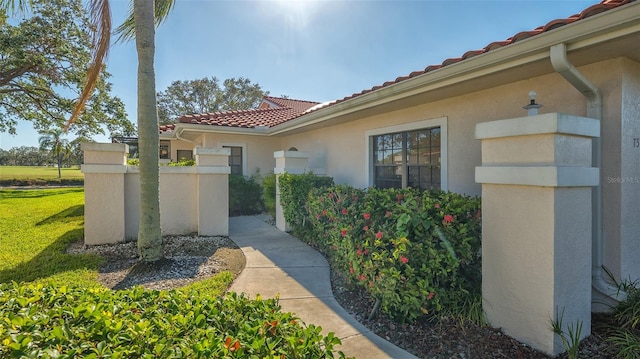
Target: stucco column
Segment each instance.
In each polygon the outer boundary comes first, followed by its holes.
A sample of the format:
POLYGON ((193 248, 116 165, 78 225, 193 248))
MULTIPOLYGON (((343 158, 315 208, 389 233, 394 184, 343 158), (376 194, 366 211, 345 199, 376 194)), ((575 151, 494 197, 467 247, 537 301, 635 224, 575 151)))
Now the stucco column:
POLYGON ((557 113, 481 123, 476 126, 476 137, 482 141, 482 167, 476 167, 475 181, 482 184, 482 277, 483 307, 489 323, 495 327, 501 327, 505 333, 541 351, 554 356, 564 351, 560 338, 551 331, 550 326, 557 313, 563 315, 564 331, 582 322, 581 338, 589 336, 591 328, 591 224, 592 218, 591 187, 599 184, 599 169, 591 167, 591 139, 600 135, 598 120, 557 113))
POLYGON ((296 151, 274 151, 274 157, 276 161, 276 166, 274 169, 274 173, 276 176, 276 227, 282 231, 286 231, 290 230, 289 226, 286 222, 284 216, 280 198, 279 177, 282 173, 297 174, 302 174, 309 170, 308 167, 309 153, 296 151))
POLYGON ((220 235, 228 236, 229 230, 228 220, 229 196, 229 192, 228 177, 230 173, 230 168, 228 164, 228 158, 230 154, 230 149, 226 148, 208 148, 196 147, 194 150, 197 171, 197 182, 198 234, 207 236, 220 235))
POLYGON ((82 143, 81 148, 84 153, 84 163, 81 167, 84 177, 84 194, 85 198, 84 213, 84 245, 94 245, 121 242, 125 240, 125 193, 124 176, 127 171, 126 160, 128 152, 128 145, 117 143, 82 143))

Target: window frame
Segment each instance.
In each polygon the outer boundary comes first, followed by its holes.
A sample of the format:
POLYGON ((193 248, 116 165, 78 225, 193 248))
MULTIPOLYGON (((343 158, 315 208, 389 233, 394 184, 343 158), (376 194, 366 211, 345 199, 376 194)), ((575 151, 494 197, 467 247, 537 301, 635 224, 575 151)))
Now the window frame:
POLYGON ((241 156, 242 164, 242 176, 246 177, 248 172, 247 161, 247 147, 245 143, 219 143, 219 147, 223 148, 227 147, 240 147, 242 150, 242 158, 241 156))
MULTIPOLYGON (((447 152, 448 144, 447 116, 442 118, 430 119, 403 124, 372 129, 365 131, 366 155, 366 175, 367 173, 366 183, 370 186, 375 186, 375 171, 376 167, 374 161, 374 144, 373 140, 375 136, 406 132, 437 127, 440 128, 441 153, 440 162, 440 189, 445 191, 448 190, 448 180, 447 171, 448 157, 447 152)), ((407 175, 403 174, 402 182, 404 186, 407 182, 407 175)))

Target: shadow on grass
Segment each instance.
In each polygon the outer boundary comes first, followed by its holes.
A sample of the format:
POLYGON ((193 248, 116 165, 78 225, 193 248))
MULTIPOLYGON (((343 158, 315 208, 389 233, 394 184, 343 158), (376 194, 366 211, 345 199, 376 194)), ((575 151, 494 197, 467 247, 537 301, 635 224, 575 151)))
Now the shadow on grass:
POLYGON ((28 282, 46 278, 61 273, 80 269, 93 270, 97 270, 103 261, 100 257, 93 255, 84 255, 66 254, 65 251, 69 244, 82 238, 83 236, 83 229, 79 228, 67 232, 60 237, 30 260, 19 264, 11 268, 0 271, 0 283, 15 281, 18 282, 28 282))
POLYGON ((36 226, 38 226, 55 223, 56 222, 67 222, 74 221, 84 216, 84 205, 77 205, 65 209, 59 212, 36 223, 36 226))
POLYGON ((75 187, 76 188, 54 189, 38 189, 30 188, 18 189, 0 190, 0 199, 11 199, 34 198, 39 198, 52 196, 69 193, 75 193, 84 191, 84 189, 75 187))

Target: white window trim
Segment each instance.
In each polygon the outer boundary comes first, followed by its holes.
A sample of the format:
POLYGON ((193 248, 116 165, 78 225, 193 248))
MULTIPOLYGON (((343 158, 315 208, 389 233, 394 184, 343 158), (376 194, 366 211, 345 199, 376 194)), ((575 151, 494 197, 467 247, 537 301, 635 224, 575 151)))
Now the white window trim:
POLYGON ((232 147, 241 147, 242 149, 242 174, 245 178, 246 177, 248 176, 248 172, 247 153, 247 147, 246 143, 220 143, 217 145, 221 148, 225 146, 232 147))
POLYGON ((442 118, 431 119, 380 128, 373 129, 365 131, 366 156, 366 166, 367 182, 368 186, 374 186, 374 181, 373 144, 373 137, 379 135, 409 131, 436 127, 440 127, 441 141, 441 161, 440 165, 441 171, 441 189, 445 191, 448 190, 448 172, 447 168, 448 160, 447 150, 448 144, 447 117, 440 117, 442 118))

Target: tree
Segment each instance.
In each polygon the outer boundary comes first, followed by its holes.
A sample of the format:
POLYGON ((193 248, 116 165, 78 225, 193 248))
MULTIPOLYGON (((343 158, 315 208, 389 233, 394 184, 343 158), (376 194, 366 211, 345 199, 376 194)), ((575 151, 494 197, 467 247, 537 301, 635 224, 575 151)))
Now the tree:
POLYGON ((137 114, 138 118, 140 173, 140 218, 137 245, 141 260, 147 262, 155 262, 163 258, 163 247, 160 223, 159 196, 159 138, 154 66, 155 44, 155 25, 160 24, 166 17, 174 5, 173 0, 133 0, 133 14, 128 17, 124 24, 117 29, 121 39, 130 39, 135 37, 138 60, 138 107, 137 114))
POLYGON ((52 129, 50 130, 43 131, 43 135, 39 139, 40 149, 45 151, 49 151, 53 156, 56 160, 58 172, 58 177, 61 178, 61 170, 63 157, 65 157, 70 151, 69 145, 69 141, 61 137, 63 133, 62 129, 52 129))
POLYGON ((242 77, 225 79, 221 88, 218 78, 214 77, 183 81, 174 81, 165 91, 157 93, 159 119, 161 124, 174 123, 179 116, 186 114, 195 114, 233 110, 244 110, 254 108, 258 105, 264 96, 269 95, 257 84, 252 84, 250 80, 242 77))
MULTIPOLYGON (((138 120, 140 144, 140 179, 141 195, 140 222, 138 238, 138 250, 142 261, 152 262, 162 259, 162 240, 160 228, 158 160, 159 142, 157 113, 155 101, 155 77, 153 65, 155 47, 155 34, 154 24, 159 25, 166 17, 174 5, 173 0, 134 0, 132 12, 121 26, 117 29, 121 39, 136 38, 136 47, 138 54, 138 120)), ((65 130, 79 119, 99 79, 109 49, 111 30, 109 0, 90 0, 90 13, 92 36, 92 61, 87 72, 85 85, 70 117, 65 126, 65 130)), ((15 10, 33 3, 37 0, 0 0, 0 8, 15 10)))
MULTIPOLYGON (((83 86, 87 67, 90 61, 90 35, 88 30, 91 26, 82 6, 81 0, 31 0, 29 15, 10 23, 6 21, 5 11, 0 8, 0 132, 16 133, 17 120, 31 121, 35 130, 42 131, 57 127, 61 128, 73 109, 75 100, 83 86)), ((77 135, 87 137, 97 134, 105 134, 103 124, 112 135, 131 134, 135 133, 135 128, 127 118, 122 101, 118 98, 110 95, 111 85, 105 80, 110 76, 102 66, 100 80, 95 83, 95 90, 87 100, 85 109, 71 130, 77 135)))

